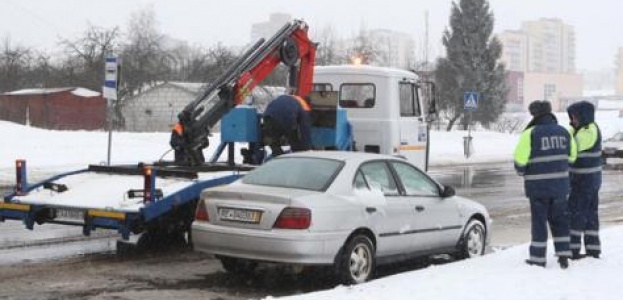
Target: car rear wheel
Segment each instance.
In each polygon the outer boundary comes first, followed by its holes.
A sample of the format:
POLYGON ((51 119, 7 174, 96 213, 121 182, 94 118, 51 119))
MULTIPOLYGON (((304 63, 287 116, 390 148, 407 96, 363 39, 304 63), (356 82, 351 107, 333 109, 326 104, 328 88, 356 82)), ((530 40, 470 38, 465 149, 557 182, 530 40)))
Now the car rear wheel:
POLYGON ((250 261, 231 257, 227 257, 219 256, 219 258, 224 269, 229 273, 241 275, 247 275, 254 272, 257 266, 257 263, 250 261))
POLYGON ((486 232, 484 224, 480 220, 473 219, 469 221, 464 234, 462 244, 461 242, 458 257, 460 259, 471 258, 484 255, 486 242, 486 232))
POLYGON ((340 257, 337 262, 337 272, 341 282, 345 284, 357 284, 365 282, 371 279, 375 270, 375 249, 370 239, 364 235, 357 235, 349 240, 346 244, 340 257))

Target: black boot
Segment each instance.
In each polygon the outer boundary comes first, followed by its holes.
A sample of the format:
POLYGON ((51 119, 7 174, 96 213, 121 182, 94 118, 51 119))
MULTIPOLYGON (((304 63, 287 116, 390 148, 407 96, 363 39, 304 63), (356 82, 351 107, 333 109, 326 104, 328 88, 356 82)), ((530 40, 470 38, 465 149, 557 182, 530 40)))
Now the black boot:
POLYGON ((571 258, 573 260, 579 260, 585 258, 586 256, 585 254, 581 254, 577 253, 579 254, 573 254, 571 258))
POLYGON ((588 256, 598 259, 600 258, 600 254, 598 253, 587 253, 586 257, 587 256, 588 256))
POLYGON ((528 259, 527 260, 526 258, 525 263, 532 266, 536 266, 543 267, 543 268, 547 265, 544 263, 532 261, 528 259))
POLYGON ((559 263, 561 268, 563 269, 567 269, 569 266, 568 257, 567 257, 562 256, 558 258, 558 263, 559 263))

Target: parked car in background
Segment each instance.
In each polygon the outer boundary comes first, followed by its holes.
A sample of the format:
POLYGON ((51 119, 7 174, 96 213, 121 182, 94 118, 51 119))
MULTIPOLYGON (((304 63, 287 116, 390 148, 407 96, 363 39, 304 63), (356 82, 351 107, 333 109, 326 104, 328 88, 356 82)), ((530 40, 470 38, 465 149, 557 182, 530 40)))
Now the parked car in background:
POLYGON ((621 150, 623 150, 623 132, 619 132, 609 138, 604 140, 603 145, 602 147, 604 151, 621 150))
POLYGON ((605 139, 602 144, 602 150, 604 159, 604 163, 610 165, 623 163, 623 132, 618 132, 609 138, 605 139))
POLYGON ((243 178, 229 185, 204 190, 198 204, 192 230, 192 239, 196 250, 213 254, 219 259, 227 272, 252 272, 259 262, 280 263, 298 266, 333 266, 341 282, 348 284, 362 283, 372 278, 377 265, 415 257, 449 253, 460 259, 483 255, 491 232, 489 215, 485 207, 473 201, 457 196, 451 187, 441 185, 417 168, 401 158, 369 153, 323 151, 297 153, 280 156, 250 172, 243 178))

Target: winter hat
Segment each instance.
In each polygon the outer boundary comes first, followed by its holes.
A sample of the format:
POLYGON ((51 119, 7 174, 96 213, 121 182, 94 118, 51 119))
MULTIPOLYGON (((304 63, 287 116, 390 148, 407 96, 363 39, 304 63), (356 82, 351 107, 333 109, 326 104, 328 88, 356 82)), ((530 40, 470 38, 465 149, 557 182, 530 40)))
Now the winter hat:
POLYGON ((528 109, 530 113, 533 117, 538 117, 542 115, 548 114, 552 112, 552 108, 550 102, 549 102, 545 100, 536 100, 532 102, 531 102, 528 108, 528 109))

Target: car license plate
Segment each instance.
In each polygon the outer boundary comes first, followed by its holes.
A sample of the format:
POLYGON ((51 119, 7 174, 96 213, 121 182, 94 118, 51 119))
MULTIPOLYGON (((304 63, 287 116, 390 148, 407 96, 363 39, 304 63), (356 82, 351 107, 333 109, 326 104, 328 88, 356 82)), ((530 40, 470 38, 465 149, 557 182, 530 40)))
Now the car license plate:
POLYGON ((261 218, 261 212, 259 211, 243 209, 223 208, 219 208, 219 218, 222 220, 242 222, 249 223, 259 223, 261 218))
POLYGON ((56 216, 55 220, 60 221, 80 221, 84 222, 85 216, 85 215, 84 211, 79 210, 65 209, 56 209, 56 216))

